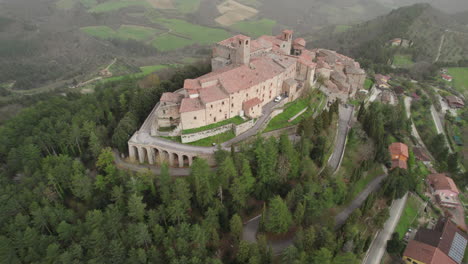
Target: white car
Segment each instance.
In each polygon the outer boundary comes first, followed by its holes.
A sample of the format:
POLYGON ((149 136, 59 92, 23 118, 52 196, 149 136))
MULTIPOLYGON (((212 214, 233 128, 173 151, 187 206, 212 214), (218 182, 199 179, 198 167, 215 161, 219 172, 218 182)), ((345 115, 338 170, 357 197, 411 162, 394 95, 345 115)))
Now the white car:
POLYGON ((282 97, 281 96, 277 96, 274 100, 274 102, 278 102, 281 101, 282 97))

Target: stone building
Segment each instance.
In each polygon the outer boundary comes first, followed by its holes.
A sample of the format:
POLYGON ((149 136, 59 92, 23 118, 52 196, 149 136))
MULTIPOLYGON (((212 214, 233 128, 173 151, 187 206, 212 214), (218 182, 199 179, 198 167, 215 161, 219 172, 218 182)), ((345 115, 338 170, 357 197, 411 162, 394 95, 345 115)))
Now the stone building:
POLYGON ((272 101, 277 96, 287 97, 289 101, 297 99, 306 87, 311 87, 316 81, 316 69, 328 82, 331 93, 340 93, 346 96, 354 96, 355 92, 362 87, 365 77, 365 73, 354 60, 333 51, 320 49, 311 51, 305 49, 306 41, 301 38, 292 40, 293 31, 286 30, 277 36, 262 36, 255 40, 243 35, 237 35, 215 44, 212 53, 212 72, 198 78, 185 80, 183 89, 177 93, 165 93, 163 97, 165 101, 157 112, 158 127, 179 125, 181 130, 191 129, 205 126, 238 116, 251 118, 259 116, 264 105, 272 101), (180 110, 175 110, 178 105, 180 110))
MULTIPOLYGON (((137 155, 140 161, 148 159, 151 164, 156 160, 153 149, 158 149, 155 137, 160 136, 182 136, 188 134, 187 130, 191 130, 206 126, 239 116, 245 119, 254 119, 261 116, 264 106, 272 102, 276 97, 281 96, 282 103, 294 101, 302 95, 305 90, 313 88, 319 75, 323 78, 324 84, 319 88, 329 96, 333 96, 344 101, 355 95, 356 91, 362 88, 366 75, 357 62, 350 58, 332 51, 323 49, 307 50, 305 40, 301 38, 293 39, 293 31, 285 30, 280 34, 274 37, 265 35, 253 40, 249 36, 237 35, 213 45, 212 53, 212 72, 194 79, 185 79, 183 87, 175 92, 163 94, 160 101, 155 107, 143 125, 129 141, 130 156, 133 161, 137 155), (161 128, 175 127, 169 132, 161 132, 161 128)), ((190 164, 193 157, 206 157, 209 153, 196 154, 199 149, 195 148, 192 152, 179 155, 173 159, 187 156, 190 164)), ((158 154, 161 150, 168 152, 167 157, 172 157, 171 150, 167 149, 159 149, 158 154)))

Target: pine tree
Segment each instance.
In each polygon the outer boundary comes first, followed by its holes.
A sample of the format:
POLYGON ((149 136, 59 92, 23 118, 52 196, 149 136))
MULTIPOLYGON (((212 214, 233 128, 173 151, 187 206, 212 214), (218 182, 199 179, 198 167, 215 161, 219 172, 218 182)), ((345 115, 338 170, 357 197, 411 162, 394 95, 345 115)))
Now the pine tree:
POLYGON ((292 223, 292 217, 290 212, 287 206, 284 202, 280 196, 275 196, 270 202, 269 209, 268 207, 267 214, 266 228, 269 232, 278 233, 284 233, 288 231, 292 223))

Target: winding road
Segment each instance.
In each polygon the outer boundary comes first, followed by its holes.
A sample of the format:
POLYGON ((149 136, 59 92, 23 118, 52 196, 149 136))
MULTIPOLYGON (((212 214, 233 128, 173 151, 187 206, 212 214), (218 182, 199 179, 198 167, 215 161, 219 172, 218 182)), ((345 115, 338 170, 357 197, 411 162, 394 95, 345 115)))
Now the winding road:
MULTIPOLYGON (((329 165, 333 170, 337 170, 340 165, 343 154, 345 150, 347 133, 348 133, 350 124, 354 111, 354 107, 347 106, 349 107, 340 106, 340 118, 338 128, 337 137, 335 141, 335 147, 332 156, 329 160, 329 165)), ((335 217, 335 228, 341 227, 352 212, 357 208, 359 208, 366 199, 370 193, 374 192, 379 188, 382 181, 386 178, 387 174, 379 176, 370 183, 368 185, 346 208, 335 217)), ((258 231, 261 215, 258 215, 245 223, 243 230, 243 239, 254 244, 256 241, 256 235, 258 231)), ((275 255, 281 254, 284 249, 293 244, 294 237, 279 241, 270 241, 269 244, 272 250, 275 255)))
POLYGON ((376 236, 369 249, 362 263, 365 264, 379 264, 384 253, 385 253, 387 241, 390 239, 399 220, 403 211, 408 196, 408 192, 401 198, 393 201, 390 210, 390 216, 387 220, 384 226, 383 230, 379 231, 376 236))

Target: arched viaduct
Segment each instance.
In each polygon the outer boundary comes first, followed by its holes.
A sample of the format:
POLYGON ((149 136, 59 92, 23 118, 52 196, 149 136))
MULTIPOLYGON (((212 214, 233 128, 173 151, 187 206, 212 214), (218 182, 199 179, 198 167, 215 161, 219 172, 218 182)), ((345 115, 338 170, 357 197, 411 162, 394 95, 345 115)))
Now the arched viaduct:
POLYGON ((172 167, 188 167, 192 165, 194 159, 199 158, 206 159, 210 165, 214 165, 214 159, 213 155, 216 150, 216 147, 200 147, 183 144, 156 137, 151 137, 148 133, 136 132, 128 143, 129 151, 129 157, 132 162, 147 163, 151 165, 158 165, 164 162, 168 163, 172 167))

